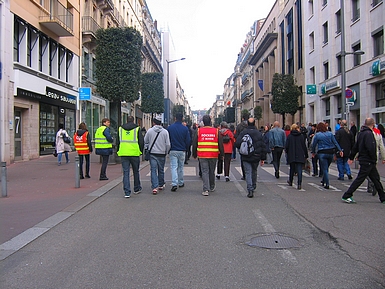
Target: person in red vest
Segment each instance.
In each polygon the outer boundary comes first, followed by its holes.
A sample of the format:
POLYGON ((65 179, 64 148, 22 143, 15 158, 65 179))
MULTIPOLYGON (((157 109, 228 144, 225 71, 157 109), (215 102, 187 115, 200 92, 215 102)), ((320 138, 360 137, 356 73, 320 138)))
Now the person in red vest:
POLYGON ((197 132, 194 136, 193 145, 193 156, 195 160, 198 156, 201 169, 202 173, 203 189, 202 196, 209 196, 209 192, 215 191, 215 175, 216 165, 218 158, 218 154, 220 157, 224 157, 223 139, 217 128, 211 127, 211 119, 209 115, 204 115, 202 119, 203 123, 203 127, 198 128, 197 132))
POLYGON ((86 124, 83 122, 79 124, 79 127, 77 131, 74 136, 74 142, 75 148, 79 156, 79 163, 80 171, 79 169, 80 175, 80 179, 84 179, 83 171, 83 167, 84 157, 86 161, 86 172, 85 176, 86 178, 90 178, 89 171, 90 173, 90 154, 92 151, 91 137, 88 131, 86 124))

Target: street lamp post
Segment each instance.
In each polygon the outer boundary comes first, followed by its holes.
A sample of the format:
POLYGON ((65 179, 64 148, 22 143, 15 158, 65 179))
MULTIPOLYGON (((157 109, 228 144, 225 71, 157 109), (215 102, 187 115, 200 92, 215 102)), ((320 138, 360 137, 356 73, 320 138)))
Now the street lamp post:
POLYGON ((344 1, 346 0, 340 0, 341 25, 341 87, 342 107, 341 118, 344 119, 344 116, 346 112, 346 117, 345 117, 348 126, 350 125, 349 120, 349 107, 347 106, 346 89, 346 64, 345 59, 346 55, 351 54, 358 55, 362 55, 366 52, 359 50, 352 52, 346 52, 345 44, 345 40, 344 9, 344 1))
POLYGON ((168 126, 170 122, 170 102, 169 85, 169 80, 170 82, 169 75, 169 64, 175 62, 187 59, 185 58, 179 58, 181 59, 171 60, 172 61, 166 60, 167 66, 167 90, 166 107, 167 111, 166 114, 166 118, 165 125, 168 126))

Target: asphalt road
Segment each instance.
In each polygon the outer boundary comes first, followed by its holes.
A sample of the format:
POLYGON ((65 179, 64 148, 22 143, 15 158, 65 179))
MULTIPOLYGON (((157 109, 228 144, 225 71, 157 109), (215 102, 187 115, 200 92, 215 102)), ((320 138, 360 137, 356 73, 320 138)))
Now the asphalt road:
MULTIPOLYGON (((165 191, 153 196, 151 192, 147 166, 141 172, 143 192, 128 199, 123 198, 122 187, 118 185, 1 262, 0 288, 385 288, 384 266, 385 262, 384 242, 385 234, 383 223, 385 216, 384 206, 374 197, 362 191, 355 193, 356 205, 343 204, 340 200, 342 192, 350 182, 331 181, 331 190, 327 191, 318 186, 319 178, 306 177, 301 191, 287 186, 285 174, 279 179, 274 178, 271 165, 260 168, 256 196, 252 199, 246 198, 245 183, 234 179, 240 179, 239 162, 232 163, 231 182, 217 181, 216 191, 208 197, 201 196, 202 184, 195 170, 196 161, 191 161, 186 169, 185 186, 174 192, 170 191, 170 172, 166 171, 167 186, 165 191), (265 245, 271 248, 263 248, 249 244, 270 237, 265 245), (273 249, 278 245, 284 245, 282 249, 273 249)), ((283 165, 282 170, 287 172, 287 167, 283 165)))

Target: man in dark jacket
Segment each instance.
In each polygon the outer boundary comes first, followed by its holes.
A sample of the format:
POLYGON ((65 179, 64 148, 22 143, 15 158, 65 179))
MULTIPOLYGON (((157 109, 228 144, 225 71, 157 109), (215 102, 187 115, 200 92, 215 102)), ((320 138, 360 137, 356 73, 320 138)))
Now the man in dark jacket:
POLYGON ((339 173, 338 181, 339 180, 344 180, 344 177, 345 171, 350 181, 352 179, 350 167, 348 163, 348 158, 352 149, 354 145, 354 139, 353 135, 349 130, 347 127, 347 123, 345 119, 340 122, 340 129, 336 131, 335 137, 337 141, 341 147, 344 153, 342 158, 338 153, 337 156, 337 166, 339 173))
POLYGON ((247 134, 251 137, 254 149, 254 153, 250 155, 241 155, 241 159, 243 162, 244 167, 247 186, 248 193, 247 197, 252 198, 255 188, 256 190, 257 173, 258 163, 260 162, 262 167, 266 158, 266 146, 263 140, 263 136, 255 126, 255 118, 249 118, 247 122, 248 126, 238 136, 236 140, 235 146, 239 149, 241 145, 243 137, 247 134))
POLYGON ((172 184, 171 191, 176 191, 178 187, 184 187, 184 174, 185 152, 190 148, 191 140, 189 131, 187 127, 182 124, 183 116, 181 113, 177 113, 175 117, 175 122, 167 128, 170 138, 171 148, 169 153, 171 174, 172 178, 172 184))
MULTIPOLYGON (((382 185, 380 180, 380 176, 376 167, 377 157, 377 146, 375 138, 373 132, 373 128, 375 124, 373 117, 365 119, 365 124, 361 128, 361 130, 357 137, 357 141, 354 146, 350 155, 348 163, 351 165, 357 153, 358 153, 358 159, 360 166, 360 168, 357 176, 347 191, 342 195, 342 201, 349 203, 355 203, 352 197, 355 190, 365 181, 366 177, 370 178, 378 192, 380 201, 385 205, 385 193, 382 185)), ((385 163, 384 159, 383 164, 385 163)))
MULTIPOLYGON (((243 130, 247 128, 247 121, 249 117, 249 113, 244 113, 242 116, 242 122, 238 124, 235 130, 234 136, 235 140, 243 130)), ((245 173, 242 158, 241 159, 241 164, 242 176, 242 180, 245 180, 245 173)))

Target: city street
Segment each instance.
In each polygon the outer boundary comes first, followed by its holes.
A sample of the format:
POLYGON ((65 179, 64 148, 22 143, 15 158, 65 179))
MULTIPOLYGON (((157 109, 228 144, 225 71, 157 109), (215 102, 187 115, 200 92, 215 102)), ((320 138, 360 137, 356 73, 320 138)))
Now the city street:
MULTIPOLYGON (((216 190, 207 197, 201 196, 202 184, 197 171, 197 160, 190 160, 185 169, 185 186, 174 192, 169 191, 171 177, 167 162, 166 174, 167 188, 155 196, 151 194, 148 164, 144 162, 141 171, 143 192, 128 199, 123 198, 122 185, 118 178, 110 182, 111 186, 87 204, 75 210, 73 205, 59 212, 68 216, 47 230, 37 238, 1 261, 1 288, 385 288, 385 261, 383 221, 385 217, 384 205, 379 202, 378 197, 367 193, 363 185, 355 194, 357 205, 342 204, 340 197, 351 181, 338 181, 335 163, 331 165, 331 182, 330 191, 320 187, 320 178, 305 174, 301 191, 286 184, 288 167, 282 163, 280 179, 275 179, 273 166, 269 164, 258 168, 258 186, 253 200, 246 197, 245 182, 241 180, 239 159, 231 163, 230 183, 225 181, 223 176, 216 184, 216 190)), ((2 244, 1 249, 12 243, 13 239, 2 244)), ((97 195, 90 193, 81 200, 97 195)))

